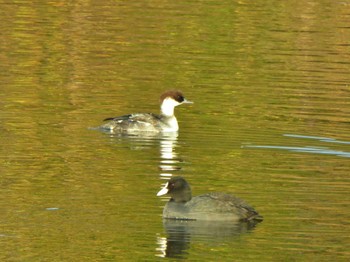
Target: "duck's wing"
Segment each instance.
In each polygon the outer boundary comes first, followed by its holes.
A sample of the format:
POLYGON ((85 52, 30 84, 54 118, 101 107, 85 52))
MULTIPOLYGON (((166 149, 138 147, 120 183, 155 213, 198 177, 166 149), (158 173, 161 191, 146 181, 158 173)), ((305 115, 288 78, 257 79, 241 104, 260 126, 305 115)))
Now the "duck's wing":
POLYGON ((205 194, 206 197, 208 197, 214 201, 218 203, 217 206, 222 212, 236 212, 238 211, 241 215, 241 220, 249 221, 252 220, 257 220, 262 221, 263 217, 259 215, 257 211, 243 200, 239 198, 229 194, 221 193, 214 193, 216 192, 212 193, 205 194))
POLYGON ((129 118, 133 115, 131 114, 127 114, 129 115, 126 115, 115 117, 106 118, 102 121, 113 121, 126 120, 131 119, 129 118))
POLYGON ((106 123, 100 126, 101 129, 109 130, 113 130, 113 132, 138 132, 142 131, 157 132, 161 131, 160 120, 161 120, 160 116, 150 113, 134 113, 136 114, 131 114, 115 117, 105 119, 106 123))
POLYGON ((104 119, 103 121, 115 121, 120 122, 124 121, 137 122, 137 121, 142 122, 150 122, 156 120, 160 120, 160 116, 152 113, 133 113, 135 114, 130 114, 114 117, 104 119))

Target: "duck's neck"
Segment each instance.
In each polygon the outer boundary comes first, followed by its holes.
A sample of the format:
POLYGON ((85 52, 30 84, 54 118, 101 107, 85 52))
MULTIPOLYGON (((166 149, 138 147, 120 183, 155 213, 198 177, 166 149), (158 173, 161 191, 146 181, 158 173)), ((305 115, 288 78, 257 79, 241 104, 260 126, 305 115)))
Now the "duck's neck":
POLYGON ((170 117, 174 116, 174 109, 178 104, 179 103, 170 98, 165 98, 162 103, 161 106, 161 113, 163 116, 170 117))
POLYGON ((186 187, 184 190, 183 188, 181 192, 176 192, 176 191, 171 193, 171 200, 176 202, 177 203, 185 203, 191 200, 192 196, 190 187, 186 187))

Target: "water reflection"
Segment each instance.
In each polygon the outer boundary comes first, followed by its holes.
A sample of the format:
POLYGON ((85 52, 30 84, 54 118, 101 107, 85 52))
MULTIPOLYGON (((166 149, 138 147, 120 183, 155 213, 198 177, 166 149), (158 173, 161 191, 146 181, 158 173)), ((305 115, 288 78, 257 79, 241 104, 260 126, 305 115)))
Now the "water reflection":
POLYGON ((323 142, 334 143, 345 144, 349 144, 350 146, 350 142, 348 141, 343 141, 332 138, 325 137, 313 136, 300 135, 294 134, 284 134, 284 136, 288 137, 297 138, 306 139, 317 140, 323 142))
MULTIPOLYGON (((145 132, 123 133, 115 132, 107 130, 101 130, 93 128, 89 128, 92 130, 97 130, 106 135, 115 143, 126 144, 133 150, 140 150, 152 147, 159 144, 160 148, 160 152, 161 162, 160 168, 165 170, 170 167, 170 164, 173 164, 179 161, 174 160, 177 155, 174 151, 175 146, 176 147, 178 135, 178 132, 157 133, 153 132, 145 132)), ((170 170, 176 170, 176 168, 170 170)))
POLYGON ((147 148, 154 145, 159 143, 160 151, 160 160, 159 169, 161 170, 160 177, 168 177, 172 175, 171 171, 172 172, 177 171, 182 169, 179 165, 182 161, 182 159, 178 157, 178 155, 175 150, 177 146, 178 140, 178 132, 166 132, 162 133, 148 132, 120 133, 107 130, 102 130, 98 129, 98 130, 107 135, 114 141, 121 143, 125 143, 129 144, 130 149, 138 150, 147 148))
POLYGON ((160 156, 161 158, 159 167, 161 171, 160 176, 164 178, 164 177, 168 177, 172 176, 172 172, 181 170, 181 166, 178 164, 182 162, 182 159, 178 157, 178 155, 175 150, 177 143, 178 134, 176 133, 170 133, 166 135, 164 135, 162 140, 160 140, 160 156))
MULTIPOLYGON (((287 151, 303 153, 321 154, 326 155, 331 155, 343 157, 350 157, 350 152, 341 150, 332 149, 328 147, 320 146, 299 146, 265 145, 244 145, 243 148, 272 149, 287 150, 287 151)), ((286 137, 306 139, 315 140, 321 142, 331 143, 338 144, 346 144, 344 145, 350 144, 350 142, 348 141, 343 141, 331 138, 314 136, 295 135, 291 134, 285 134, 284 136, 286 137)))
POLYGON ((197 221, 175 220, 163 220, 163 224, 167 235, 166 237, 158 237, 157 242, 158 246, 157 251, 157 256, 162 257, 183 258, 187 253, 187 251, 190 247, 191 239, 213 243, 220 243, 235 240, 237 236, 250 231, 254 229, 257 223, 255 222, 238 222, 234 223, 230 222, 223 222, 197 221))

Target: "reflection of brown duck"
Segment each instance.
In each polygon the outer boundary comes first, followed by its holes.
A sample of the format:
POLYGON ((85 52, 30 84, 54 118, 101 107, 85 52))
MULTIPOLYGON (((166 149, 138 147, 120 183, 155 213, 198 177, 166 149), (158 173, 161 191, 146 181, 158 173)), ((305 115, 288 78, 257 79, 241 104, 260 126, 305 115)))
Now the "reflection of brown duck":
POLYGON ((191 220, 202 220, 225 221, 262 221, 263 217, 258 214, 254 209, 242 200, 229 194, 221 193, 209 193, 192 198, 191 190, 190 186, 184 178, 180 177, 173 177, 166 183, 165 187, 158 192, 157 196, 161 196, 166 194, 170 195, 171 198, 164 208, 163 213, 163 217, 168 219, 191 220))
POLYGON ((175 90, 171 90, 166 92, 162 94, 160 98, 161 104, 161 114, 157 115, 152 113, 137 113, 125 115, 117 117, 107 118, 103 121, 110 121, 98 128, 114 132, 158 132, 174 132, 178 131, 178 123, 176 118, 174 114, 174 108, 179 105, 186 103, 193 103, 185 99, 185 98, 180 91, 175 90))

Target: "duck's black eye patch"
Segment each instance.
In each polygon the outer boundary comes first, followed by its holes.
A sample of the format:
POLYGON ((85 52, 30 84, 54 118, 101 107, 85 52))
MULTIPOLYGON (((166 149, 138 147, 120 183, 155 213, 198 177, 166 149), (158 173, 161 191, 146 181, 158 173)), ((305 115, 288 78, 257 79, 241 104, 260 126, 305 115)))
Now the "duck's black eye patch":
POLYGON ((180 103, 184 101, 184 97, 180 95, 177 95, 176 100, 176 101, 180 102, 180 103))

